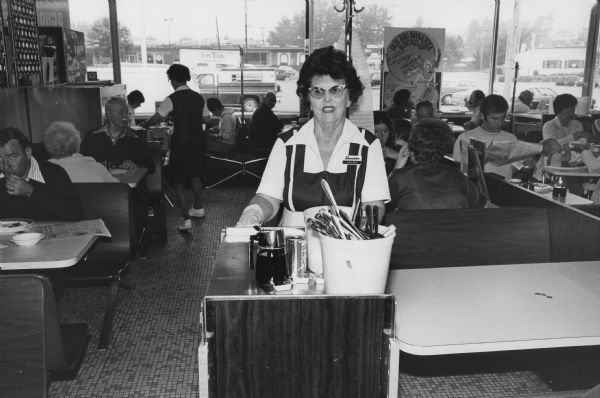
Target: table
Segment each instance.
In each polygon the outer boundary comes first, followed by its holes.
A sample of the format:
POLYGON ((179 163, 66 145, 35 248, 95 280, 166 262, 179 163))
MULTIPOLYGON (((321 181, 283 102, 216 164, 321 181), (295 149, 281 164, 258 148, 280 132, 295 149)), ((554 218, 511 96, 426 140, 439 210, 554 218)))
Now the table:
POLYGON ((78 263, 85 255, 98 238, 95 234, 89 233, 80 235, 56 237, 46 237, 32 247, 20 247, 9 241, 11 235, 0 235, 0 246, 6 246, 0 249, 0 270, 7 270, 43 269, 60 268, 69 267, 78 263))
POLYGON ((592 172, 585 170, 584 171, 578 170, 577 171, 563 170, 550 169, 544 166, 544 171, 549 174, 552 175, 568 177, 579 177, 596 178, 600 177, 600 171, 592 172))
POLYGON ((536 194, 548 199, 554 200, 568 205, 582 205, 593 204, 593 201, 571 193, 568 191, 564 201, 560 199, 552 197, 552 192, 542 193, 536 193, 536 194))
POLYGON ((295 285, 291 291, 268 294, 255 287, 254 274, 248 264, 248 242, 229 242, 226 236, 215 259, 215 266, 203 304, 201 319, 202 340, 198 350, 200 397, 239 397, 244 396, 311 397, 322 396, 327 390, 337 397, 388 397, 389 336, 393 333, 393 297, 389 294, 355 296, 325 295, 323 285, 311 284, 295 285))
POLYGON ((122 169, 112 169, 111 174, 122 183, 128 184, 131 188, 135 188, 143 179, 147 173, 148 169, 144 167, 137 167, 133 169, 126 171, 122 169))
POLYGON ((433 355, 599 345, 600 339, 600 261, 568 262, 395 270, 389 272, 388 289, 396 298, 395 332, 400 350, 415 355, 433 355))

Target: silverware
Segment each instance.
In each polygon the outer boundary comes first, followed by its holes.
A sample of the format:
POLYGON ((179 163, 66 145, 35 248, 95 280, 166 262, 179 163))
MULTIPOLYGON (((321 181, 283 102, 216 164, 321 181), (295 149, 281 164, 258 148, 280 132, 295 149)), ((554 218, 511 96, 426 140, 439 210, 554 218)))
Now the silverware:
POLYGON ((339 208, 335 200, 334 196, 328 183, 326 180, 322 179, 321 184, 322 188, 331 204, 334 210, 334 214, 339 217, 339 208))
POLYGON ((365 206, 366 218, 366 225, 365 229, 367 234, 371 237, 373 233, 373 211, 371 205, 367 205, 365 206))

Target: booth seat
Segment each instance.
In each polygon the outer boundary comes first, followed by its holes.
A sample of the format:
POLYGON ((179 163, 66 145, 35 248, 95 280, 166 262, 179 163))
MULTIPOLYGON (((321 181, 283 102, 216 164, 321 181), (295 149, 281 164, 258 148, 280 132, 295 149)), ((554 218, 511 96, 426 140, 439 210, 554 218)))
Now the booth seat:
POLYGON ((0 394, 3 398, 32 397, 47 397, 47 384, 52 380, 69 380, 75 377, 84 356, 89 339, 88 325, 83 323, 61 324, 59 322, 55 300, 50 282, 45 276, 33 274, 0 274, 0 394))

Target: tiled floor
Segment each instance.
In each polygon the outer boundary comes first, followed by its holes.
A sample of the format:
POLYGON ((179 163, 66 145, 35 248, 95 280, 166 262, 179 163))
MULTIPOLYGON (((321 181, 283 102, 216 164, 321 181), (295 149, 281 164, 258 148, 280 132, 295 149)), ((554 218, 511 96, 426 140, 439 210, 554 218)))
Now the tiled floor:
MULTIPOLYGON (((198 397, 197 350, 199 339, 199 308, 211 271, 211 264, 218 249, 220 229, 233 225, 254 190, 250 189, 212 189, 205 192, 207 217, 194 222, 192 234, 182 234, 175 231, 177 219, 175 211, 171 209, 168 218, 169 241, 164 245, 151 247, 146 258, 135 261, 125 280, 134 288, 129 292, 123 291, 120 298, 110 347, 105 351, 98 351, 96 347, 105 303, 105 288, 67 289, 60 301, 59 306, 62 322, 86 322, 90 324, 92 339, 76 380, 51 383, 50 397, 198 397)), ((526 371, 496 373, 479 373, 463 376, 424 377, 401 373, 401 397, 495 397, 543 392, 549 390, 534 373, 526 371)))

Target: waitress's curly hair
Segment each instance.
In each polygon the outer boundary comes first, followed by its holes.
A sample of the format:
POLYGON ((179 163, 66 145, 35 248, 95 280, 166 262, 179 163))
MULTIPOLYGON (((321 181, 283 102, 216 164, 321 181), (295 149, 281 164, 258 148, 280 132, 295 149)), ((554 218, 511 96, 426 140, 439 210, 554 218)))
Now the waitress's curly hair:
POLYGON ((315 49, 305 61, 299 73, 296 93, 307 105, 309 101, 308 97, 313 77, 318 76, 329 76, 334 79, 339 80, 343 79, 348 90, 350 99, 353 105, 363 93, 364 87, 360 80, 354 67, 347 59, 345 52, 335 49, 331 46, 315 49))
POLYGON ((451 153, 453 145, 451 140, 452 132, 451 128, 441 120, 434 118, 428 118, 417 122, 413 127, 410 134, 410 138, 408 144, 409 150, 413 153, 416 163, 436 163, 447 154, 451 153))

